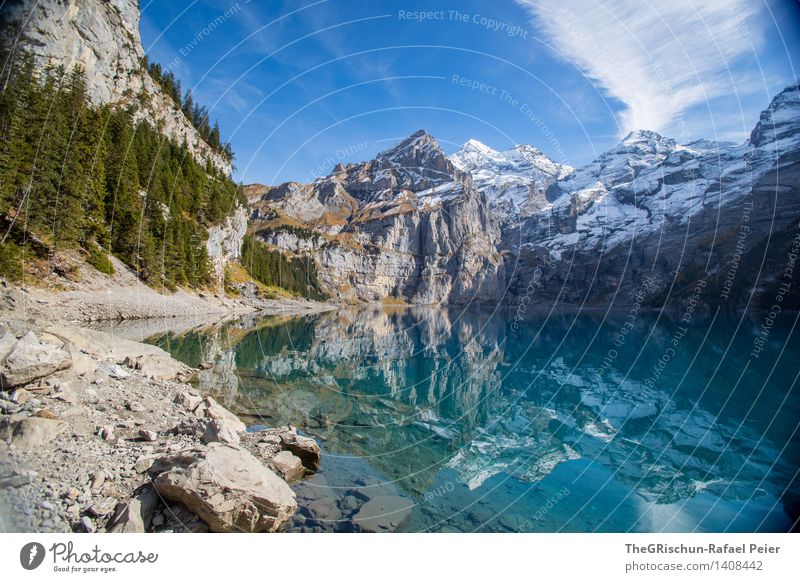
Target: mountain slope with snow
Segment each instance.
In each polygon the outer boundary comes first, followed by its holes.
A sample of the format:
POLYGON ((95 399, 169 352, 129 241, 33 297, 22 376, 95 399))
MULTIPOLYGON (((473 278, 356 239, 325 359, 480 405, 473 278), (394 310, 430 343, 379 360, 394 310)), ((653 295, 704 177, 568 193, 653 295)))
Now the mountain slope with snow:
POLYGON ((682 145, 649 131, 632 132, 621 143, 553 187, 553 204, 526 218, 519 240, 509 241, 512 253, 506 262, 511 295, 517 298, 533 293, 537 298, 575 303, 604 303, 620 299, 630 302, 646 274, 649 278, 647 303, 658 305, 691 296, 694 283, 704 284, 703 301, 710 304, 747 304, 752 289, 768 297, 777 275, 769 270, 779 268, 800 217, 800 199, 797 195, 800 182, 800 92, 795 85, 778 94, 763 113, 749 141, 739 144, 701 140, 682 145), (537 287, 532 293, 526 281, 537 272, 537 287))
POLYGON ((333 297, 356 301, 398 300, 414 303, 484 302, 511 303, 546 301, 599 304, 633 301, 645 278, 648 282, 643 303, 655 305, 684 300, 698 282, 716 289, 701 299, 708 304, 749 303, 750 289, 769 296, 800 216, 800 91, 793 85, 777 95, 760 117, 749 140, 741 144, 703 140, 682 144, 648 130, 637 130, 586 166, 576 169, 554 162, 534 147, 522 145, 500 152, 472 139, 448 157, 433 137, 421 130, 367 162, 337 166, 332 173, 309 184, 288 183, 277 187, 258 187, 251 204, 261 238, 273 247, 292 253, 313 253, 333 297), (308 229, 307 241, 281 227, 288 223, 308 229))
POLYGON ((460 170, 471 173, 475 187, 486 195, 492 208, 502 217, 513 217, 518 214, 528 215, 548 205, 546 192, 553 183, 567 178, 575 171, 572 167, 555 162, 531 145, 517 145, 513 148, 501 152, 493 149, 472 138, 450 157, 451 162, 460 170))

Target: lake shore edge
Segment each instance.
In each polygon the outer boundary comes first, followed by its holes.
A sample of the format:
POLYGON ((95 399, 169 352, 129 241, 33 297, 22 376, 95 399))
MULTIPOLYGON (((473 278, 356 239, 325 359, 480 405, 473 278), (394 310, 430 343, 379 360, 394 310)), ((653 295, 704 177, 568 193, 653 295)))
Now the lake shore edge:
POLYGON ((187 317, 214 322, 251 314, 283 316, 326 311, 337 305, 294 299, 269 300, 180 290, 165 296, 137 282, 113 280, 100 285, 84 284, 68 290, 3 284, 0 294, 0 516, 5 531, 56 532, 277 532, 298 508, 289 484, 317 470, 321 453, 315 441, 297 434, 292 426, 249 432, 237 416, 190 384, 198 370, 180 363, 160 348, 92 328, 102 323, 172 321, 187 317))

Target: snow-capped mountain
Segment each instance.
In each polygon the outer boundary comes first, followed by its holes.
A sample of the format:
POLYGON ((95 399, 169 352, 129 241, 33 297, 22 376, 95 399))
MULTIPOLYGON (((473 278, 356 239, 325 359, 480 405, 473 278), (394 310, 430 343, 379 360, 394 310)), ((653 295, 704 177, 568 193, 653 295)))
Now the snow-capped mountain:
POLYGON ((460 149, 451 155, 450 159, 458 169, 471 173, 475 187, 487 196, 491 206, 501 217, 512 217, 517 214, 528 215, 548 205, 546 192, 553 183, 567 178, 575 171, 571 166, 556 163, 535 147, 528 145, 517 145, 513 148, 501 152, 493 149, 476 140, 470 139, 460 149))
POLYGON ((314 255, 329 294, 337 298, 358 301, 399 300, 413 303, 559 301, 582 304, 632 300, 645 274, 649 280, 645 303, 661 304, 691 295, 693 281, 718 287, 702 299, 711 304, 748 302, 751 288, 768 295, 776 282, 800 215, 800 90, 794 85, 777 95, 761 116, 748 141, 741 144, 699 140, 684 145, 651 131, 637 130, 588 165, 577 169, 554 162, 534 147, 522 145, 500 152, 472 139, 448 158, 434 138, 421 130, 367 162, 337 166, 332 173, 309 184, 288 183, 274 188, 257 187, 250 201, 262 240, 284 251, 314 255), (312 233, 305 240, 281 227, 300 222, 312 233))
POLYGON ((666 221, 676 221, 683 224, 705 207, 733 203, 747 192, 743 182, 748 179, 750 171, 742 161, 748 150, 747 145, 703 140, 681 145, 652 131, 639 130, 631 133, 616 146, 573 174, 568 180, 557 183, 553 191, 553 205, 547 209, 549 216, 570 222, 574 219, 574 225, 551 235, 538 231, 537 243, 557 251, 564 250, 578 244, 583 248, 611 248, 632 238, 664 227, 666 221))
POLYGON ((650 131, 637 131, 553 188, 552 205, 528 217, 520 229, 521 238, 512 249, 514 265, 507 264, 511 295, 525 294, 525 281, 536 272, 538 297, 578 302, 602 303, 621 298, 631 299, 645 274, 652 278, 648 288, 648 302, 658 304, 692 295, 694 281, 703 284, 703 301, 712 304, 747 304, 752 289, 769 297, 792 241, 800 213, 800 163, 800 92, 795 85, 775 96, 746 143, 738 144, 700 140, 683 145, 650 131))

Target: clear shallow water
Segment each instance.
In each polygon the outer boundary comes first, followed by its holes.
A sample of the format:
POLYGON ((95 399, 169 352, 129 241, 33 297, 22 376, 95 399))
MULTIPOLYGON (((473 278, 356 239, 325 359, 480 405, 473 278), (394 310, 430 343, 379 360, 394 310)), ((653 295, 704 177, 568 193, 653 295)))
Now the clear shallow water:
POLYGON ((192 366, 210 360, 216 367, 200 373, 199 385, 255 426, 294 425, 320 441, 325 455, 320 473, 294 486, 301 509, 288 529, 295 531, 350 531, 362 529, 420 531, 789 531, 800 514, 800 433, 800 397, 796 383, 800 369, 800 341, 792 329, 797 315, 784 313, 770 332, 767 348, 756 359, 750 355, 761 318, 736 315, 697 318, 683 331, 678 316, 624 312, 566 312, 531 314, 520 322, 515 313, 431 308, 359 308, 306 316, 248 319, 222 325, 154 336, 149 339, 192 366))

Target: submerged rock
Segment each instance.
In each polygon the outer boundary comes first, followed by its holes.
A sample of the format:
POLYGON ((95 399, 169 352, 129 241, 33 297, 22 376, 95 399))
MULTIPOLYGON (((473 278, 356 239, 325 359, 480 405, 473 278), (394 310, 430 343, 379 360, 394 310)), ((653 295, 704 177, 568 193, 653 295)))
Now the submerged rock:
POLYGON ((399 496, 379 496, 365 503, 354 517, 353 521, 361 531, 374 533, 395 531, 404 520, 411 512, 414 506, 410 500, 399 496))

